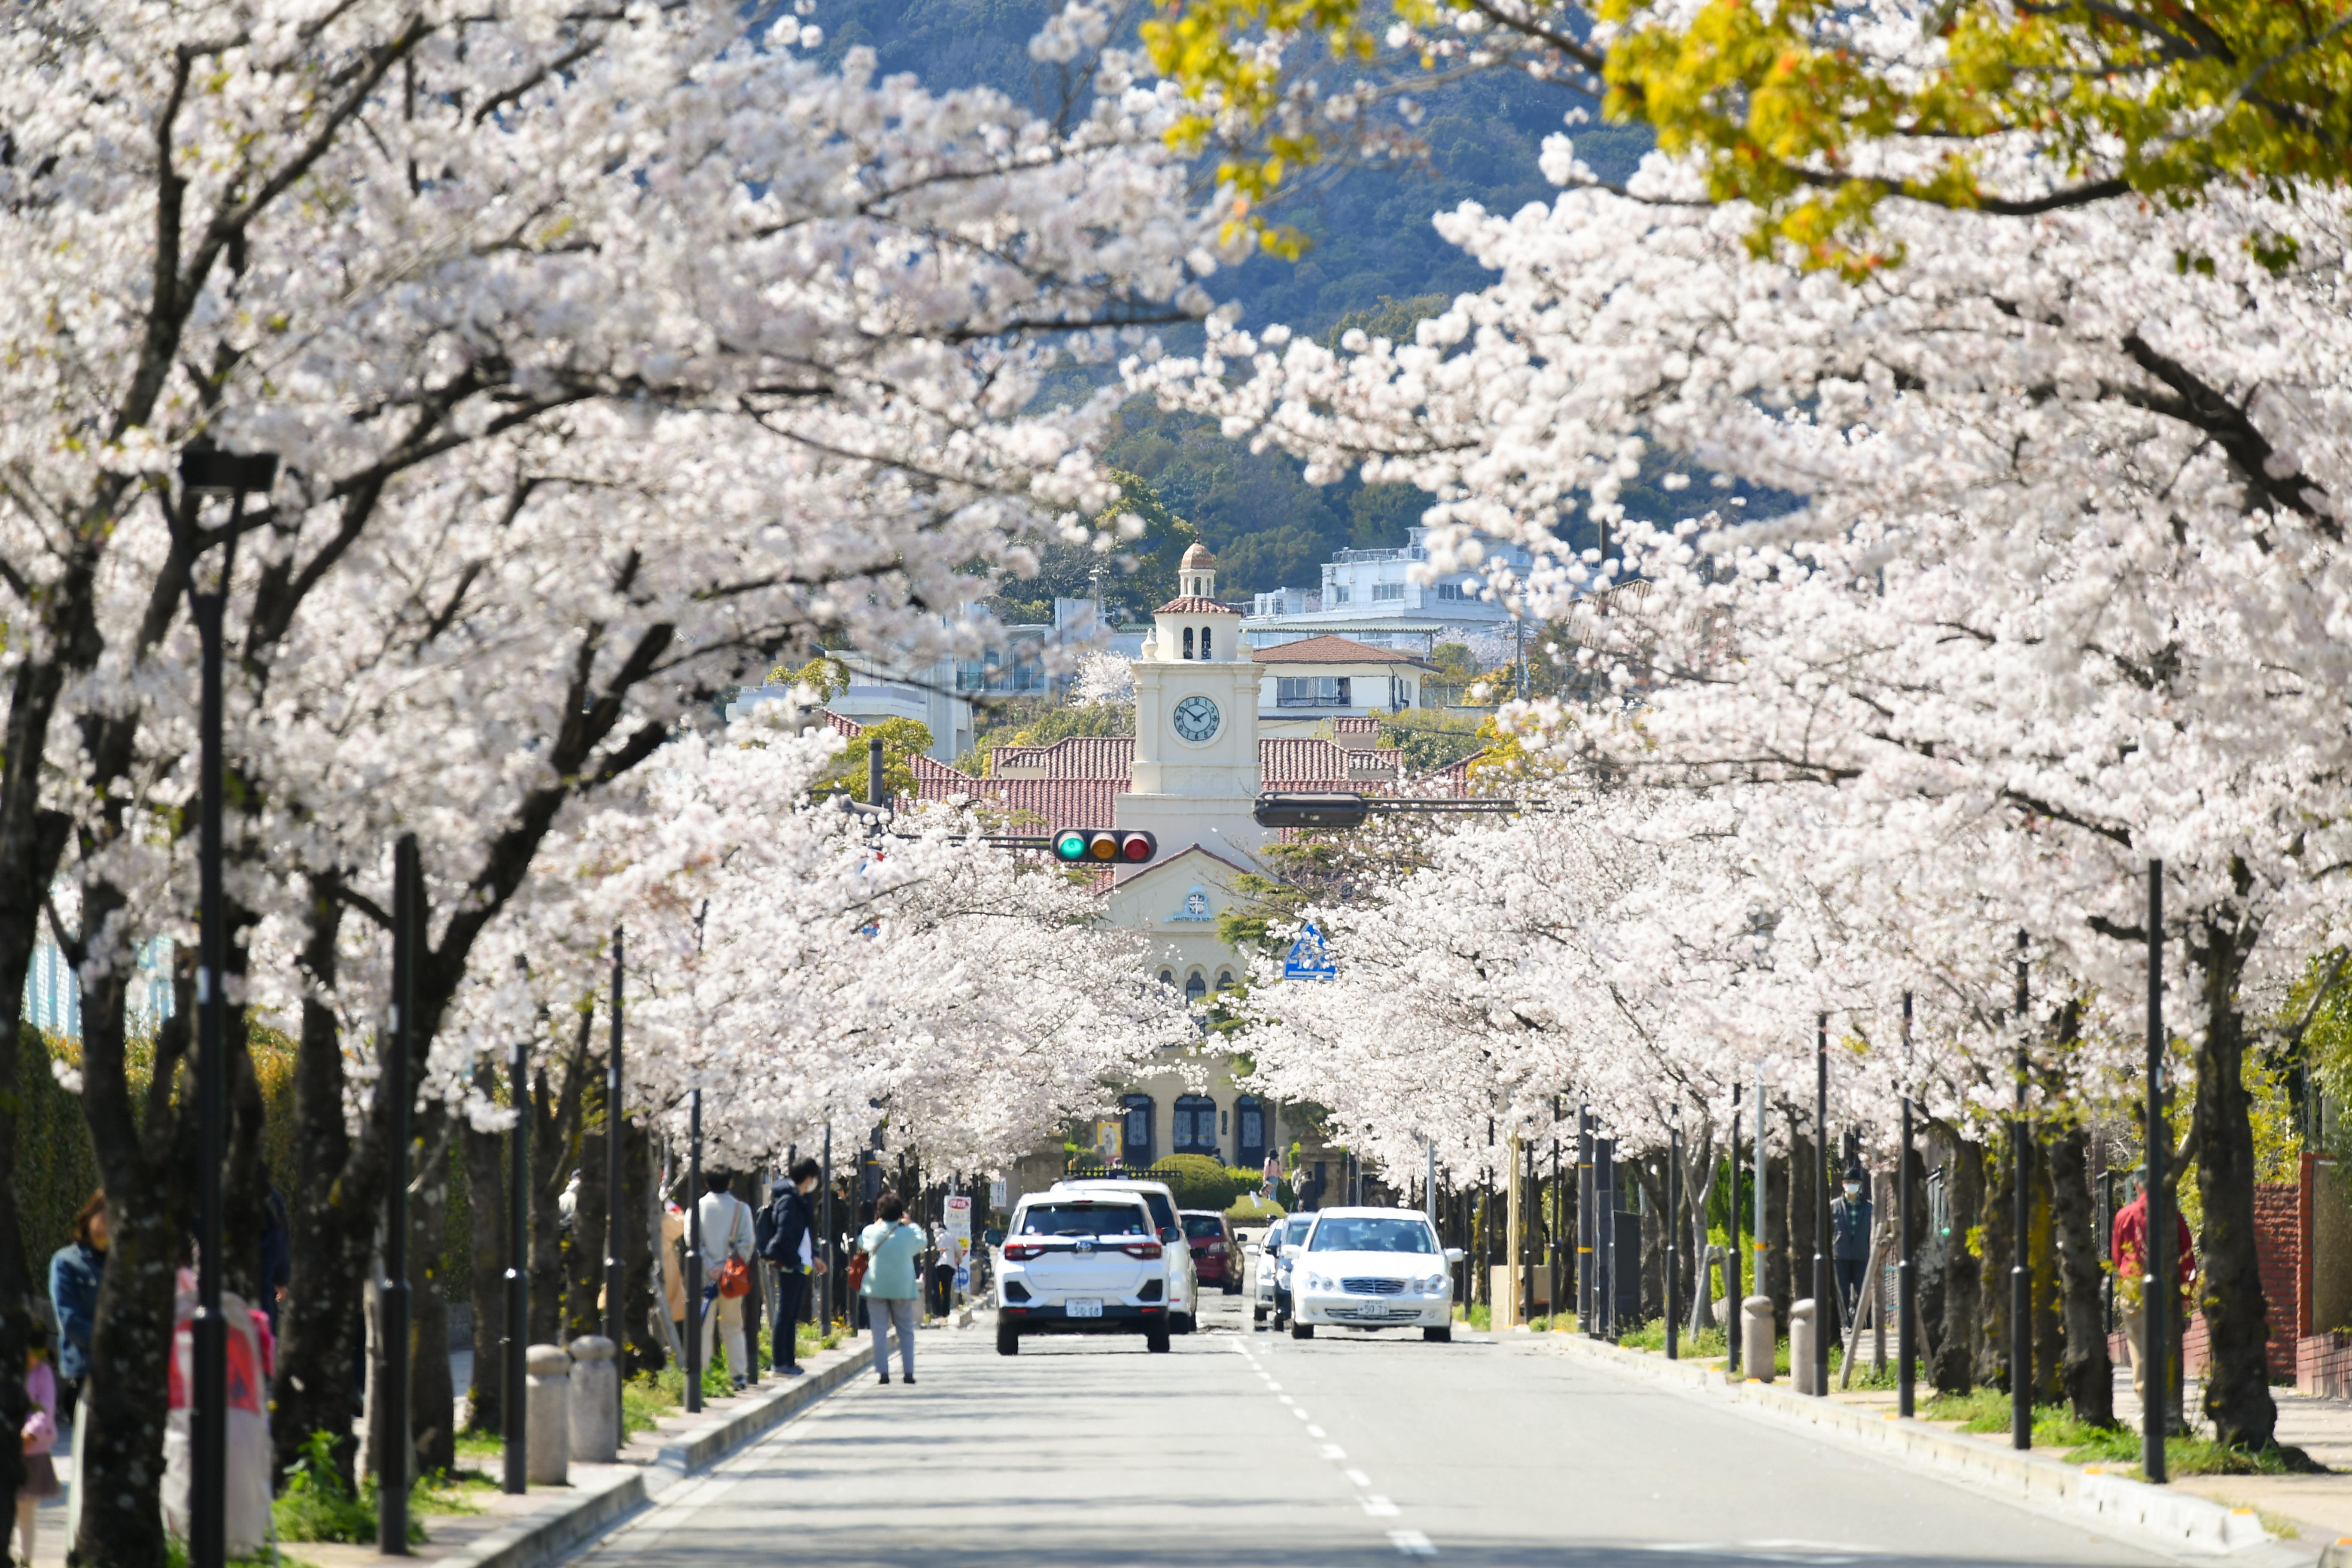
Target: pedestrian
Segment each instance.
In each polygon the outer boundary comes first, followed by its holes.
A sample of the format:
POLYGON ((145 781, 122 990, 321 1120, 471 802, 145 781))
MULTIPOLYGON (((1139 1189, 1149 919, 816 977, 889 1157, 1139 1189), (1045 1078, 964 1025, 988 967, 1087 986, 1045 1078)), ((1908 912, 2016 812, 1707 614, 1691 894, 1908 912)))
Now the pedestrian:
POLYGON ((282 1301, 291 1276, 290 1226, 285 1202, 279 1191, 273 1186, 266 1195, 263 1226, 259 1243, 260 1268, 258 1277, 262 1289, 263 1306, 273 1336, 278 1332, 282 1301))
POLYGON ((883 1193, 877 1205, 877 1219, 859 1236, 858 1247, 869 1259, 860 1291, 875 1342, 875 1363, 881 1384, 889 1384, 888 1363, 890 1329, 897 1327, 905 1384, 914 1384, 914 1341, 919 1294, 916 1262, 923 1239, 920 1229, 903 1221, 906 1207, 897 1193, 883 1193))
MULTIPOLYGON (((97 1302, 106 1260, 109 1234, 104 1190, 94 1191, 74 1216, 71 1240, 51 1256, 48 1289, 58 1328, 58 1370, 61 1397, 67 1408, 77 1408, 89 1371, 97 1302)), ((76 1431, 82 1430, 78 1416, 76 1431)))
POLYGON ((1266 1152, 1262 1166, 1261 1197, 1270 1201, 1276 1197, 1281 1177, 1282 1166, 1280 1154, 1277 1150, 1270 1149, 1266 1152))
POLYGON ((35 1563, 38 1506, 62 1490, 51 1455, 58 1435, 58 1388, 52 1362, 53 1342, 48 1324, 37 1316, 32 1325, 27 1349, 25 1382, 28 1411, 22 1428, 24 1478, 16 1496, 16 1513, 21 1563, 35 1563))
POLYGON ((584 1184, 582 1171, 575 1169, 571 1172, 567 1184, 557 1199, 559 1233, 570 1233, 575 1222, 580 1196, 584 1184))
MULTIPOLYGON (((2133 1171, 2133 1180, 2139 1190, 2115 1217, 2111 1234, 2111 1258, 2116 1275, 2116 1299, 2129 1346, 2135 1395, 2146 1401, 2147 1365, 2153 1353, 2145 1344, 2146 1312, 2145 1282, 2147 1272, 2147 1173, 2144 1165, 2133 1171)), ((2182 1309, 2195 1268, 2192 1237, 2186 1220, 2174 1209, 2176 1289, 2168 1320, 2169 1335, 2177 1345, 2185 1327, 2182 1309)))
POLYGON ((798 1375, 802 1371, 797 1363, 797 1330, 812 1279, 827 1271, 825 1260, 814 1256, 819 1219, 812 1199, 821 1177, 817 1161, 804 1156, 793 1164, 769 1208, 767 1217, 768 1241, 762 1255, 776 1270, 776 1299, 772 1333, 772 1363, 782 1375, 798 1375))
POLYGON ((1871 1246, 1873 1205, 1864 1194, 1864 1173, 1858 1162, 1850 1163, 1843 1174, 1842 1194, 1831 1203, 1832 1257, 1836 1289, 1837 1318, 1832 1331, 1843 1338, 1845 1326, 1855 1321, 1871 1246))
POLYGON ((751 1207, 729 1192, 730 1175, 713 1171, 705 1174, 706 1194, 699 1202, 704 1271, 701 1363, 706 1369, 711 1365, 714 1333, 723 1333, 729 1372, 735 1390, 746 1387, 750 1365, 745 1340, 744 1299, 748 1294, 748 1268, 753 1255, 754 1230, 751 1207), (731 1275, 723 1271, 730 1261, 742 1265, 741 1288, 730 1292, 731 1275))
POLYGON ((673 1201, 665 1201, 661 1217, 661 1262, 665 1308, 673 1326, 677 1345, 685 1345, 686 1294, 682 1273, 683 1248, 688 1228, 683 1210, 673 1201))

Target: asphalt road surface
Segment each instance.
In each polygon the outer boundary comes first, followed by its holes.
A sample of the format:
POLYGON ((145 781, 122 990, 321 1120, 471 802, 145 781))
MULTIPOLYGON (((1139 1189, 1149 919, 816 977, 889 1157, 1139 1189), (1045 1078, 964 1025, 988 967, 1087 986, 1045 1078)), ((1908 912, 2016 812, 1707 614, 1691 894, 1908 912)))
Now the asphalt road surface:
POLYGON ((1203 1330, 1153 1357, 1139 1337, 1028 1340, 1017 1358, 998 1357, 984 1313, 972 1330, 919 1333, 917 1386, 858 1381, 597 1545, 580 1561, 602 1568, 807 1561, 835 1568, 1084 1568, 1183 1562, 1279 1568, 1442 1562, 1570 1568, 1909 1568, 1913 1564, 2141 1564, 2165 1561, 2109 1538, 1683 1394, 1507 1340, 1482 1344, 1319 1331, 1312 1342, 1250 1329, 1241 1298, 1211 1297, 1203 1330))

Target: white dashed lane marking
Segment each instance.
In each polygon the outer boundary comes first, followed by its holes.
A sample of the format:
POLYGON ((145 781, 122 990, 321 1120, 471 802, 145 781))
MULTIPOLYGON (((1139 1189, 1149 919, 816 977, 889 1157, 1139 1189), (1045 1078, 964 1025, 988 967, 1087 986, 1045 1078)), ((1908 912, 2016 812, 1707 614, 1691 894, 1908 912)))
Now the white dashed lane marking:
POLYGON ((1389 1531, 1388 1536, 1400 1553, 1410 1556, 1434 1557, 1436 1553, 1433 1544, 1424 1533, 1417 1531, 1398 1530, 1389 1531))

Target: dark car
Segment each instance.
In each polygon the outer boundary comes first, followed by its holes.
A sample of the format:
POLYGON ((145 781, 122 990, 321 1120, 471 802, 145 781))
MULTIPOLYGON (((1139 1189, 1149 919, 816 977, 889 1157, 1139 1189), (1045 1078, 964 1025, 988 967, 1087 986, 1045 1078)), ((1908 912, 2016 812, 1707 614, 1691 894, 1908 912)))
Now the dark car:
POLYGON ((1242 1288, 1242 1261, 1224 1215, 1213 1211, 1185 1210, 1180 1215, 1194 1259, 1197 1279, 1202 1289, 1214 1284, 1226 1295, 1238 1294, 1242 1288))

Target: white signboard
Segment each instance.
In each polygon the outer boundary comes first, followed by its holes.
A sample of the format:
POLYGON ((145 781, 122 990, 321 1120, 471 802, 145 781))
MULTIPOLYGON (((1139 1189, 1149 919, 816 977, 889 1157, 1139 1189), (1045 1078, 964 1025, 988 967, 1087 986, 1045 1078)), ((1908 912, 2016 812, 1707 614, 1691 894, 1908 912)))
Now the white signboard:
POLYGON ((972 1232, 971 1224, 973 1200, 970 1194, 949 1194, 945 1200, 945 1224, 949 1234, 968 1247, 972 1232))

